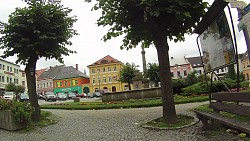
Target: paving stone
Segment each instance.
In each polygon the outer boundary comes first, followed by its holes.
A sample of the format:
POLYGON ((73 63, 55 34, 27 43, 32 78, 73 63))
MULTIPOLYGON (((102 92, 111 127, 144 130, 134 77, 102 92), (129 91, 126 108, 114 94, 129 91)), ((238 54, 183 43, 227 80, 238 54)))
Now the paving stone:
MULTIPOLYGON (((149 108, 121 109, 97 110, 47 110, 61 117, 59 122, 56 124, 41 128, 37 128, 32 131, 24 133, 16 131, 12 132, 0 129, 0 141, 240 141, 241 139, 236 135, 235 135, 221 131, 216 132, 210 131, 202 131, 201 128, 202 124, 199 123, 190 127, 185 128, 176 130, 162 130, 158 131, 154 130, 150 130, 140 127, 140 123, 154 119, 162 116, 162 107, 153 107, 149 108)), ((176 105, 177 113, 187 114, 194 115, 194 113, 189 111, 192 108, 204 103, 195 103, 176 105)))

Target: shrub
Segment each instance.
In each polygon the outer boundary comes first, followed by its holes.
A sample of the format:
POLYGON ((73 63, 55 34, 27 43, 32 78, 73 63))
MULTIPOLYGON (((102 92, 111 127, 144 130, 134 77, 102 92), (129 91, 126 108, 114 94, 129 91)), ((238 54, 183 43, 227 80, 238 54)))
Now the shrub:
POLYGON ((29 103, 15 101, 5 100, 0 99, 0 110, 11 110, 12 112, 16 123, 22 123, 24 122, 29 123, 31 120, 31 115, 33 111, 33 109, 29 103))
POLYGON ((245 81, 246 82, 241 82, 240 85, 241 88, 249 88, 249 82, 245 81))
POLYGON ((200 94, 204 94, 208 93, 208 91, 207 84, 204 82, 200 82, 195 84, 190 86, 189 86, 185 88, 182 88, 182 91, 184 91, 180 94, 186 96, 191 96, 189 95, 195 94, 199 95, 200 94))
POLYGON ((173 81, 172 79, 173 87, 173 93, 176 94, 181 94, 182 92, 182 88, 184 88, 188 86, 188 85, 184 79, 174 79, 173 81))

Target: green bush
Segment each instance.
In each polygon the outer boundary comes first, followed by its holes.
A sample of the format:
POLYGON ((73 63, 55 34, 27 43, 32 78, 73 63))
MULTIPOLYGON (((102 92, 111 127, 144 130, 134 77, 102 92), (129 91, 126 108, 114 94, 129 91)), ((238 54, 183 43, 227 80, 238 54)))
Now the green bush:
POLYGON ((29 103, 14 101, 0 99, 0 110, 11 110, 12 112, 16 123, 22 123, 24 122, 29 123, 31 120, 31 115, 33 111, 33 109, 29 103))
POLYGON ((174 79, 172 80, 173 88, 173 93, 176 94, 181 94, 182 92, 182 88, 184 88, 188 86, 188 83, 183 79, 174 79))
POLYGON ((207 94, 208 92, 208 90, 206 82, 201 82, 197 83, 193 85, 189 86, 185 88, 182 88, 182 92, 183 91, 181 94, 181 95, 188 96, 195 94, 199 95, 200 94, 207 94))
POLYGON ((245 81, 246 82, 240 82, 240 87, 243 88, 249 88, 249 82, 245 81))

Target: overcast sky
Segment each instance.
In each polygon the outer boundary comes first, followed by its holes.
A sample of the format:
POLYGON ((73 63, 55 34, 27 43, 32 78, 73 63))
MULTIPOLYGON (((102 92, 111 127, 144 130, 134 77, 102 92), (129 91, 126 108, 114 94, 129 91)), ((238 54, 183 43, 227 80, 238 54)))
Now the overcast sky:
MULTIPOLYGON (((109 55, 120 61, 124 63, 128 62, 130 63, 134 62, 135 64, 140 66, 139 70, 142 70, 141 48, 138 44, 137 48, 128 50, 120 50, 120 46, 122 43, 122 37, 114 38, 106 42, 102 41, 101 39, 109 29, 106 27, 98 27, 96 23, 97 19, 101 16, 101 11, 91 11, 91 9, 96 2, 89 3, 83 2, 86 0, 62 0, 62 4, 66 7, 73 9, 71 14, 77 16, 78 21, 74 24, 74 28, 81 35, 75 36, 70 40, 74 43, 72 46, 67 47, 72 50, 77 51, 77 54, 70 54, 70 56, 64 57, 64 64, 67 66, 75 66, 75 64, 79 64, 79 70, 83 72, 84 69, 88 70, 87 66, 102 58, 107 55, 109 55)), ((169 42, 170 50, 169 49, 170 56, 177 58, 183 57, 185 54, 187 57, 194 56, 199 56, 199 54, 196 42, 197 34, 187 35, 185 42, 181 42, 175 43, 173 41, 169 42)), ((9 15, 14 12, 16 7, 23 7, 27 4, 21 0, 0 0, 0 21, 7 22, 9 15)), ((232 9, 233 16, 235 25, 237 41, 238 45, 238 52, 242 53, 246 51, 246 45, 242 31, 239 33, 237 26, 238 21, 237 20, 238 17, 236 9, 232 9)), ((156 49, 153 45, 149 48, 145 49, 146 53, 146 59, 147 63, 152 62, 150 63, 158 62, 156 49)), ((51 66, 59 65, 59 62, 54 59, 45 61, 42 57, 37 64, 37 69, 45 68, 51 66)), ((10 57, 5 60, 13 62, 17 59, 14 57, 10 57)), ((249 3, 249 0, 242 0, 248 3, 249 3)), ((25 67, 21 65, 21 69, 24 69, 25 67)), ((211 3, 214 0, 207 0, 211 3)), ((0 54, 2 54, 3 50, 0 50, 0 54)))

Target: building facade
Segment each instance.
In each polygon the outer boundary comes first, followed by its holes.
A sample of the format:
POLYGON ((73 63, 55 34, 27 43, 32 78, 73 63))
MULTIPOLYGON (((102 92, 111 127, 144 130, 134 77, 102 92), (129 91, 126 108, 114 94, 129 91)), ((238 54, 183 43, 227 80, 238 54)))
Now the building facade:
POLYGON ((37 79, 37 93, 44 95, 45 92, 54 92, 54 88, 53 81, 56 77, 62 68, 66 66, 64 65, 59 65, 61 66, 56 66, 47 68, 37 79))
POLYGON ((5 91, 5 86, 10 83, 14 83, 16 85, 21 85, 20 82, 20 66, 15 64, 2 59, 0 59, 0 94, 3 94, 5 91))
POLYGON ((171 75, 173 79, 186 78, 188 74, 192 72, 190 63, 184 58, 177 58, 171 57, 170 60, 170 67, 171 75))
POLYGON ((85 93, 89 93, 89 88, 87 87, 82 87, 83 85, 85 86, 85 84, 89 84, 90 80, 89 81, 89 76, 88 76, 80 71, 78 69, 78 65, 76 65, 76 68, 75 68, 71 66, 62 68, 61 70, 56 77, 53 82, 55 87, 54 88, 54 93, 62 93, 66 94, 70 92, 72 92, 78 94, 85 93))
POLYGON ((245 80, 249 81, 250 79, 250 63, 248 55, 248 51, 247 50, 241 59, 242 72, 245 77, 245 80))
POLYGON ((124 91, 126 88, 126 84, 119 81, 119 73, 123 65, 124 64, 116 59, 115 59, 109 55, 108 55, 103 58, 88 66, 89 70, 90 82, 89 86, 90 88, 90 92, 92 93, 96 91, 113 92, 117 92, 124 91))

